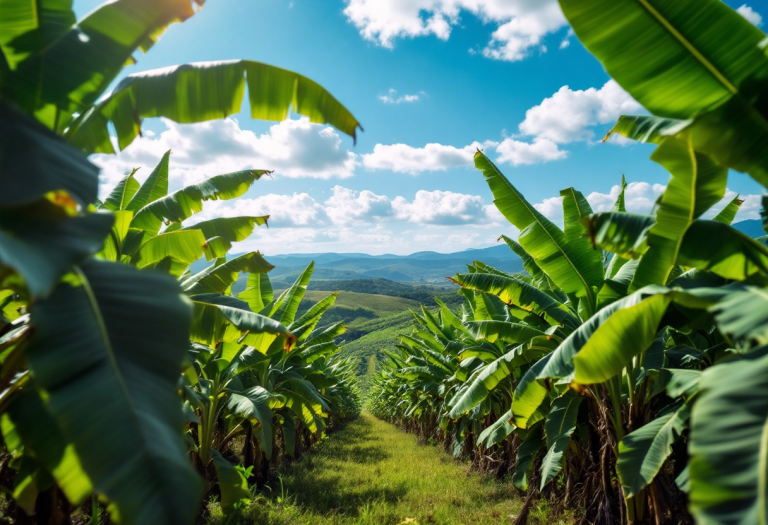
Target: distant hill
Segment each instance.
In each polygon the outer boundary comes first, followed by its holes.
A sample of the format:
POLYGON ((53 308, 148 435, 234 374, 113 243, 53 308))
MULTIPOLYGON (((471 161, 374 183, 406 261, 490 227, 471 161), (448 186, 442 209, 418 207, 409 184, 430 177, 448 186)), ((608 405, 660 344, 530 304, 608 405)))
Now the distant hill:
POLYGON ((756 219, 754 220, 746 220, 742 221, 732 224, 734 228, 748 236, 755 238, 761 237, 766 235, 766 233, 763 229, 761 220, 756 219))
POLYGON ((277 267, 269 275, 273 281, 292 281, 310 262, 315 261, 315 269, 313 280, 336 280, 383 279, 403 283, 444 283, 447 276, 466 271, 466 265, 478 260, 506 272, 518 272, 523 270, 521 260, 505 244, 483 249, 473 249, 455 253, 419 252, 404 256, 388 254, 374 256, 357 253, 342 254, 334 253, 310 254, 267 255, 266 258, 277 267))

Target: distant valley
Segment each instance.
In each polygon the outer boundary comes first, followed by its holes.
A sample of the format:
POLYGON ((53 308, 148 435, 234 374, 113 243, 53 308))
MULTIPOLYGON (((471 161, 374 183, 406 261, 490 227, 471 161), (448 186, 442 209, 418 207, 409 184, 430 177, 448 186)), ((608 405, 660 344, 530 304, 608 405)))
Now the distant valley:
POLYGON ((312 280, 338 280, 383 279, 403 283, 435 283, 446 284, 445 278, 454 274, 466 271, 466 265, 478 260, 506 272, 518 272, 523 270, 521 260, 505 244, 483 249, 473 249, 447 254, 432 252, 419 252, 404 256, 387 254, 374 256, 360 253, 348 253, 342 254, 332 253, 271 255, 265 254, 266 259, 277 267, 269 274, 272 281, 292 281, 310 262, 315 261, 315 271, 312 280))

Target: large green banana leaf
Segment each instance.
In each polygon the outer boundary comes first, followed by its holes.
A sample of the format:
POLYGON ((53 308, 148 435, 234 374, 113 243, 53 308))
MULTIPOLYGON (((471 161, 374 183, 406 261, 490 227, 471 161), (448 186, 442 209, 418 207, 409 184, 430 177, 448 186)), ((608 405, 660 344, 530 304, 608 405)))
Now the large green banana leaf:
POLYGON ((190 336, 192 341, 213 347, 220 342, 231 342, 238 341, 253 347, 265 354, 270 345, 280 336, 284 336, 286 340, 286 348, 290 349, 294 341, 293 337, 285 326, 273 319, 253 312, 249 309, 247 303, 233 297, 210 293, 191 296, 194 305, 192 326, 190 336))
POLYGON ((499 341, 515 344, 527 341, 534 337, 541 336, 547 336, 544 332, 523 324, 504 321, 486 320, 488 321, 469 321, 464 323, 474 340, 484 340, 492 343, 499 341))
MULTIPOLYGON (((764 149, 768 123, 759 97, 765 91, 761 84, 768 73, 768 59, 759 46, 766 35, 719 0, 636 0, 617 2, 606 0, 559 0, 564 12, 580 40, 603 64, 610 75, 637 100, 655 115, 677 119, 692 119, 696 122, 660 123, 646 127, 645 139, 652 141, 654 133, 687 135, 698 151, 710 155, 722 165, 747 172, 764 185, 768 183, 768 152, 764 149)), ((643 135, 639 125, 626 123, 616 130, 643 135)))
POLYGON ((768 247, 756 240, 723 223, 715 221, 698 220, 693 222, 686 232, 682 242, 677 260, 678 264, 709 271, 727 279, 744 280, 756 274, 760 275, 764 278, 768 277, 768 247))
POLYGON ((96 491, 108 497, 114 513, 125 524, 173 524, 192 523, 197 507, 189 503, 200 499, 202 483, 189 462, 181 437, 183 422, 180 400, 176 392, 181 364, 188 347, 190 308, 173 279, 160 274, 140 272, 126 265, 91 260, 82 264, 75 280, 60 284, 48 298, 31 304, 31 320, 36 330, 25 356, 37 382, 47 393, 47 405, 67 440, 72 443, 96 491))
POLYGON ((194 13, 190 3, 183 0, 117 0, 102 5, 37 49, 31 49, 32 53, 16 64, 4 91, 14 97, 30 113, 48 105, 53 105, 69 114, 86 110, 100 96, 129 60, 137 48, 148 50, 169 24, 186 19, 194 13))
POLYGON ((587 303, 594 306, 595 302, 593 287, 601 285, 603 277, 603 269, 600 257, 595 257, 587 243, 568 243, 565 233, 535 209, 484 154, 478 151, 475 155, 475 165, 483 174, 494 196, 494 203, 502 214, 521 232, 518 241, 534 259, 539 267, 566 293, 574 293, 581 297, 587 298, 587 303))
POLYGON ((32 297, 39 298, 49 294, 61 276, 70 270, 73 265, 78 263, 101 249, 105 238, 111 230, 114 220, 111 215, 102 213, 71 217, 61 208, 46 200, 39 203, 15 208, 0 208, 0 267, 12 268, 22 276, 32 297))
POLYGON ((620 186, 620 190, 616 200, 613 206, 611 211, 625 213, 626 211, 625 195, 628 185, 626 179, 623 174, 620 186))
POLYGON ((687 128, 694 121, 688 120, 672 119, 647 115, 622 115, 614 126, 607 134, 603 140, 607 140, 612 134, 616 133, 627 138, 641 142, 654 143, 659 143, 669 136, 673 136, 687 128))
POLYGON ((8 413, 14 425, 14 430, 22 440, 15 447, 6 439, 7 452, 20 457, 25 450, 33 455, 56 481, 70 503, 77 505, 84 501, 94 490, 88 475, 84 471, 73 445, 66 440, 58 424, 48 409, 37 391, 30 388, 20 391, 8 408, 8 413))
POLYGON ((600 290, 597 297, 598 303, 598 310, 626 296, 628 291, 629 286, 633 278, 640 260, 631 260, 621 265, 617 272, 613 277, 606 279, 603 286, 600 290))
MULTIPOLYGON (((656 337, 660 322, 673 298, 673 293, 660 293, 646 298, 640 293, 636 293, 605 308, 598 313, 599 320, 598 324, 587 323, 574 333, 589 338, 573 358, 573 365, 575 369, 575 381, 581 384, 602 383, 618 374, 631 362, 632 358, 648 349, 656 337), (613 305, 620 305, 614 310, 613 305)), ((574 336, 562 344, 568 348, 580 337, 574 336)))
POLYGON ((523 266, 539 288, 543 284, 548 284, 547 277, 531 256, 525 250, 520 244, 506 236, 502 235, 499 239, 503 239, 506 244, 512 249, 514 253, 520 257, 523 263, 523 266))
POLYGON ((568 447, 571 435, 576 428, 576 420, 582 398, 569 389, 567 392, 553 402, 545 423, 548 451, 542 462, 542 475, 540 490, 562 470, 564 459, 564 454, 568 447))
MULTIPOLYGON (((594 242, 590 244, 590 240, 587 235, 583 224, 587 217, 593 214, 591 207, 588 202, 580 192, 571 187, 560 192, 564 216, 564 233, 571 251, 586 254, 590 262, 589 266, 593 268, 602 267, 602 252, 593 248, 594 242)), ((592 315, 595 306, 594 302, 588 305, 584 315, 592 315)), ((578 306, 582 310, 586 305, 581 302, 578 306)), ((623 199, 623 188, 619 198, 623 199)))
POLYGON ((626 259, 636 259, 643 255, 647 249, 647 243, 648 231, 653 227, 655 220, 654 216, 612 211, 596 213, 585 218, 583 222, 593 245, 626 259))
POLYGON ((289 329, 297 336, 297 340, 301 342, 305 340, 317 326, 321 319, 323 314, 333 307, 338 296, 338 292, 334 292, 326 297, 319 301, 303 314, 300 318, 289 325, 289 329))
POLYGON ((122 80, 109 96, 81 116, 68 133, 68 140, 86 153, 114 153, 108 130, 108 123, 114 124, 120 150, 126 147, 140 134, 141 118, 164 117, 180 123, 190 123, 222 118, 239 112, 247 84, 252 119, 283 120, 288 116, 289 109, 306 116, 314 123, 328 123, 354 138, 359 123, 350 112, 319 84, 299 74, 262 63, 246 60, 223 61, 195 63, 132 74, 122 80))
POLYGON ((15 68, 16 64, 29 54, 38 51, 63 34, 67 32, 76 21, 71 0, 46 0, 39 2, 30 2, 23 0, 6 0, 0 4, 0 48, 5 56, 10 68, 15 68))
POLYGON ((676 263, 683 237, 690 224, 724 196, 727 179, 727 169, 719 166, 707 157, 695 152, 689 142, 672 138, 668 138, 662 142, 652 156, 653 160, 665 167, 672 175, 669 183, 662 197, 656 216, 656 223, 649 229, 647 243, 649 248, 641 260, 629 289, 632 292, 650 284, 665 285, 676 263))
POLYGON ((685 428, 690 414, 690 403, 680 403, 670 407, 656 418, 642 427, 625 436, 619 443, 619 456, 617 461, 616 470, 622 485, 625 498, 635 496, 657 476, 666 460, 672 452, 672 446, 685 428))
POLYGON ((152 265, 166 258, 170 258, 188 265, 202 258, 205 239, 201 231, 197 230, 180 230, 158 235, 143 243, 130 261, 139 268, 152 265))
POLYGON ((145 230, 155 234, 159 232, 164 222, 181 222, 203 209, 203 201, 216 200, 229 200, 240 196, 248 190, 254 182, 269 172, 265 170, 245 170, 211 177, 199 183, 185 187, 146 205, 137 212, 132 223, 133 228, 145 230))
POLYGON ((231 393, 227 407, 231 413, 249 420, 258 422, 261 428, 260 433, 261 435, 260 444, 268 460, 271 458, 273 449, 273 437, 272 422, 273 414, 270 407, 271 395, 267 390, 260 386, 255 386, 244 391, 231 393))
POLYGON ((534 287, 516 278, 484 273, 472 273, 468 274, 457 274, 451 280, 465 289, 477 291, 498 296, 504 303, 515 306, 520 309, 540 315, 552 324, 559 324, 573 329, 581 322, 569 311, 567 307, 550 296, 534 287))
POLYGON ((249 490, 247 479, 241 469, 234 466, 215 449, 211 452, 221 494, 221 506, 223 513, 227 516, 232 515, 237 509, 246 506, 252 497, 249 490))
POLYGON ((721 104, 743 90, 750 79, 764 77, 768 74, 768 59, 758 47, 765 35, 720 0, 628 0, 617 2, 610 0, 559 0, 563 11, 579 39, 604 65, 609 75, 647 109, 657 116, 684 119, 690 118, 721 104))
POLYGON ((729 290, 709 309, 714 315, 719 331, 735 345, 745 350, 757 346, 762 346, 768 344, 768 289, 741 285, 731 285, 729 290))
POLYGON ((277 301, 276 309, 272 317, 276 318, 278 321, 287 325, 293 323, 300 304, 302 300, 314 270, 314 261, 307 266, 307 267, 299 276, 290 288, 284 292, 277 301))
POLYGON ((536 362, 523 376, 520 380, 514 392, 512 408, 514 423, 520 428, 526 429, 541 419, 537 414, 538 409, 547 396, 549 389, 538 379, 543 370, 545 370, 554 353, 549 353, 536 362))
POLYGON ((334 341, 335 338, 346 332, 345 322, 341 321, 328 326, 321 327, 313 331, 305 341, 304 345, 308 346, 328 342, 334 341))
POLYGON ((124 210, 130 201, 142 185, 133 177, 139 168, 134 168, 131 172, 126 175, 111 191, 100 207, 113 211, 124 210))
POLYGON ((496 422, 490 425, 483 430, 478 437, 477 442, 486 449, 501 442, 514 432, 517 427, 509 422, 511 414, 509 412, 505 412, 496 422))
POLYGON ((208 293, 217 293, 222 294, 226 292, 238 278, 240 272, 254 274, 267 273, 275 267, 267 262, 259 252, 251 252, 239 256, 219 265, 213 265, 198 273, 185 279, 181 284, 182 289, 189 295, 208 293))
MULTIPOLYGON (((636 308, 631 318, 637 317, 641 323, 638 327, 626 326, 619 326, 618 322, 612 323, 604 334, 612 341, 619 339, 623 341, 627 333, 631 332, 637 337, 643 337, 640 341, 631 344, 630 350, 610 349, 618 353, 610 364, 610 371, 628 354, 644 350, 648 347, 641 348, 647 339, 648 333, 652 331, 654 338, 659 324, 652 326, 652 319, 643 319, 639 312, 649 311, 657 314, 662 304, 666 307, 667 296, 676 294, 665 287, 649 286, 603 308, 566 338, 552 354, 548 363, 538 376, 539 379, 554 378, 564 378, 572 380, 576 371, 575 360, 585 346, 590 344, 593 337, 618 311, 636 308), (653 299, 657 296, 663 299, 653 299), (645 304, 648 299, 652 300, 645 304)), ((583 379, 599 373, 603 373, 599 363, 588 362, 583 365, 586 366, 583 379)), ((600 352, 596 348, 593 352, 600 352)))
POLYGON ((163 156, 149 176, 141 186, 135 193, 124 209, 136 213, 146 206, 167 195, 169 182, 169 160, 171 152, 169 149, 163 156))
POLYGON ((499 383, 511 375, 512 371, 511 361, 516 357, 516 351, 512 350, 484 367, 474 380, 462 394, 454 403, 449 414, 451 418, 455 420, 482 402, 499 383))
POLYGON ((252 274, 248 277, 245 290, 236 296, 247 303, 252 311, 259 312, 266 307, 269 303, 273 301, 273 291, 268 276, 264 273, 252 274))
POLYGON ((711 525, 763 525, 767 523, 768 499, 768 487, 765 482, 768 465, 768 364, 768 350, 764 347, 739 359, 723 363, 705 370, 701 383, 701 393, 692 410, 689 447, 690 509, 699 524, 711 525))
POLYGON ((729 225, 732 223, 744 200, 740 199, 740 195, 737 194, 713 219, 713 220, 729 225))
POLYGON ((539 424, 531 428, 523 438, 522 444, 518 447, 516 459, 516 469, 512 479, 514 485, 521 490, 527 490, 529 480, 533 472, 533 466, 536 455, 546 444, 543 433, 543 425, 539 424))
POLYGON ((96 256, 109 261, 117 262, 121 262, 123 253, 123 248, 124 242, 130 231, 130 223, 133 216, 133 212, 121 210, 111 212, 114 219, 110 234, 104 241, 104 245, 102 249, 96 256))
POLYGON ((244 240, 251 235, 255 226, 261 226, 267 224, 268 216, 239 216, 237 217, 222 217, 200 222, 183 228, 183 230, 194 229, 201 230, 207 239, 219 237, 231 242, 239 242, 244 240))
POLYGON ((82 206, 86 206, 96 200, 98 187, 98 168, 87 160, 85 156, 46 128, 5 100, 0 99, 0 159, 2 159, 3 189, 0 193, 0 206, 17 206, 34 202, 42 198, 46 193, 60 190, 65 192, 82 206))

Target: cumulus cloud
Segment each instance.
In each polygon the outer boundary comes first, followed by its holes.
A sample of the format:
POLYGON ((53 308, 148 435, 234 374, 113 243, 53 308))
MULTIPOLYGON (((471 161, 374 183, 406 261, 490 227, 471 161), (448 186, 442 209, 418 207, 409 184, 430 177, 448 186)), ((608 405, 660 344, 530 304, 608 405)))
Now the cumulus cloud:
POLYGON ((538 105, 527 110, 525 119, 518 125, 521 134, 504 139, 496 148, 499 162, 507 162, 513 165, 528 165, 567 158, 568 152, 559 148, 559 145, 580 141, 591 141, 595 135, 593 127, 614 122, 621 114, 637 112, 642 107, 614 81, 610 80, 599 89, 593 88, 575 91, 566 86, 561 87, 555 94, 545 99, 538 105), (530 136, 530 142, 521 140, 530 136))
POLYGON ((415 174, 426 171, 445 170, 451 168, 472 166, 474 153, 480 148, 493 146, 497 143, 489 142, 482 144, 475 142, 462 148, 457 148, 453 146, 431 143, 421 148, 402 144, 395 144, 389 145, 377 144, 371 153, 362 155, 362 165, 369 169, 387 169, 397 172, 415 174))
POLYGON ((337 185, 332 190, 332 195, 321 203, 306 193, 295 193, 291 195, 270 194, 252 198, 241 198, 230 201, 213 201, 206 203, 204 211, 194 216, 189 223, 220 217, 230 217, 242 215, 270 215, 270 226, 277 228, 348 226, 356 224, 406 223, 444 225, 469 224, 486 224, 504 222, 503 218, 493 205, 487 205, 481 196, 444 191, 419 190, 411 201, 401 195, 391 199, 384 195, 378 195, 368 190, 357 191, 337 185))
POLYGON ((567 86, 561 87, 555 94, 545 99, 538 105, 527 110, 525 120, 518 125, 522 134, 540 139, 547 139, 559 145, 582 140, 591 140, 594 136, 594 131, 590 128, 596 125, 612 123, 622 114, 637 112, 642 107, 614 81, 610 80, 600 89, 592 88, 574 91, 567 86))
POLYGON ((380 95, 379 98, 381 101, 387 104, 393 104, 410 103, 417 102, 421 96, 425 95, 425 91, 422 91, 417 94, 408 94, 400 96, 397 95, 397 91, 391 87, 387 95, 380 95))
POLYGON ((370 190, 356 191, 336 185, 333 189, 333 194, 325 203, 325 210, 331 221, 337 224, 347 224, 355 222, 364 222, 393 216, 395 212, 391 201, 386 196, 373 194, 370 190))
POLYGON ((467 12, 479 18, 485 23, 495 26, 490 40, 482 52, 484 56, 497 60, 516 61, 529 56, 533 50, 547 51, 542 41, 546 35, 557 31, 568 24, 555 0, 348 0, 344 13, 349 21, 356 26, 364 38, 387 48, 393 48, 396 39, 432 35, 443 40, 448 39, 454 26, 460 23, 461 12, 467 12))
POLYGON ((567 158, 568 152, 559 149, 557 144, 550 140, 545 138, 540 139, 536 138, 530 143, 516 140, 512 138, 507 138, 497 146, 496 150, 499 162, 506 162, 516 166, 519 165, 529 165, 567 158))
POLYGON ((479 196, 456 193, 448 191, 429 191, 421 190, 416 193, 413 201, 409 202, 402 197, 396 197, 392 203, 399 219, 422 224, 454 225, 472 223, 484 223, 489 222, 488 206, 484 205, 483 199, 479 196))
POLYGON ((117 155, 96 155, 91 159, 102 168, 102 180, 109 185, 116 183, 132 167, 143 167, 143 175, 148 175, 166 150, 172 150, 170 175, 172 183, 179 185, 193 183, 214 175, 245 169, 273 169, 275 177, 346 178, 352 176, 357 162, 355 154, 342 147, 340 135, 332 128, 311 124, 307 118, 283 121, 270 127, 268 132, 260 135, 241 129, 236 119, 228 119, 183 125, 164 119, 165 130, 158 134, 146 133, 117 155))
POLYGON ((762 16, 751 8, 750 6, 744 4, 735 10, 749 22, 756 26, 762 26, 762 16))

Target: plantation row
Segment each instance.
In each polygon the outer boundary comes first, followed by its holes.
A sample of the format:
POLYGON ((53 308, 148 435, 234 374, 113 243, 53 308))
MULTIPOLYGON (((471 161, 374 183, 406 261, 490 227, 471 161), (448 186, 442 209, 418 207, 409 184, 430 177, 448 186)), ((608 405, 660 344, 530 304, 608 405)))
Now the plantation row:
POLYGON ((127 147, 141 132, 142 118, 163 116, 183 123, 204 121, 239 112, 246 84, 253 118, 286 119, 290 107, 315 122, 329 123, 354 137, 357 120, 317 83, 294 73, 248 60, 192 64, 125 76, 107 96, 103 93, 137 51, 147 52, 170 24, 188 19, 204 3, 173 0, 117 0, 104 4, 77 22, 69 2, 0 0, 0 263, 0 490, 0 516, 18 524, 103 523, 173 525, 194 523, 205 500, 216 499, 227 516, 250 500, 249 484, 266 480, 280 455, 297 457, 341 421, 359 414, 360 399, 352 360, 339 358, 336 338, 345 331, 343 323, 320 324, 337 297, 332 292, 301 316, 296 315, 314 269, 311 264, 288 289, 275 298, 267 273, 273 268, 257 251, 227 258, 232 245, 267 223, 267 216, 243 216, 190 223, 205 201, 237 198, 269 171, 256 169, 218 175, 168 194, 169 151, 141 185, 130 172, 102 202, 98 200, 98 170, 85 156, 127 147), (242 273, 248 276, 245 290, 233 295, 232 287, 242 273), (191 273, 190 265, 204 257, 209 265, 191 273))
MULTIPOLYGON (((537 211, 482 152, 475 154, 475 166, 483 173, 501 213, 521 232, 517 241, 503 239, 524 262, 526 274, 509 275, 476 260, 466 273, 452 277, 465 300, 459 312, 438 302, 439 312, 415 314, 413 333, 402 337, 372 388, 372 412, 427 438, 439 440, 455 455, 469 457, 481 467, 511 474, 514 485, 528 492, 528 505, 539 495, 585 513, 585 520, 596 523, 647 523, 766 524, 768 491, 765 481, 768 435, 768 251, 765 238, 751 239, 730 226, 742 202, 737 196, 710 220, 703 216, 725 196, 729 168, 745 172, 768 187, 768 79, 765 35, 719 1, 636 1, 560 0, 561 7, 581 42, 602 62, 609 74, 653 115, 622 116, 611 133, 658 145, 651 158, 670 172, 669 184, 650 215, 626 213, 623 182, 613 211, 594 213, 586 199, 572 187, 561 191, 564 221, 562 230, 537 211)), ((768 198, 764 196, 762 217, 768 233, 768 198)))

